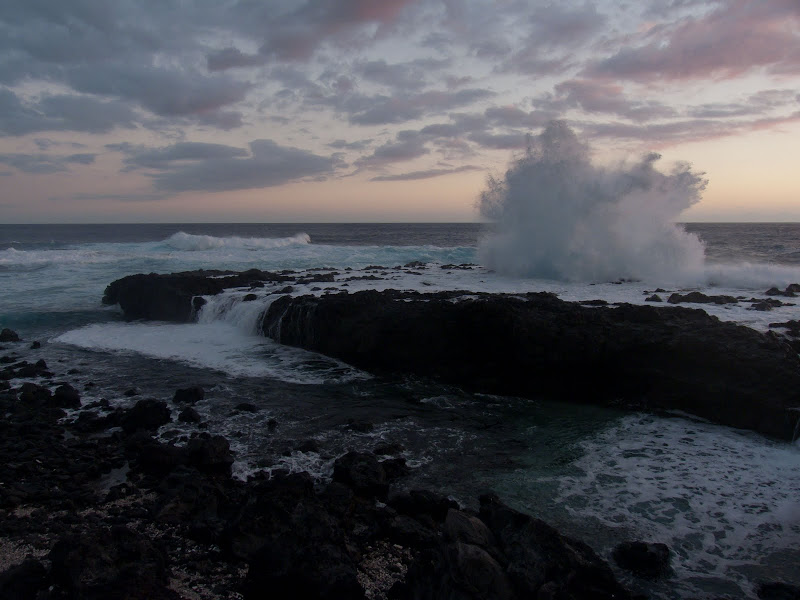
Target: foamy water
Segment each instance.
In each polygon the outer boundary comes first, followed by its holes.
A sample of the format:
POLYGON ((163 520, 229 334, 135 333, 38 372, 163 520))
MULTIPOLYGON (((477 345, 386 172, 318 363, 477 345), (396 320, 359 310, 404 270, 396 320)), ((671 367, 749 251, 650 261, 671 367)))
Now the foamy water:
MULTIPOLYGON (((237 453, 236 473, 243 477, 259 468, 309 470, 320 478, 329 477, 334 457, 350 449, 371 449, 377 441, 402 442, 415 484, 458 488, 465 501, 493 486, 522 509, 527 499, 539 499, 527 508, 535 513, 539 504, 556 507, 550 516, 607 555, 613 544, 626 538, 667 542, 675 553, 676 578, 646 591, 658 598, 717 596, 754 597, 755 582, 770 576, 800 584, 786 561, 798 559, 797 499, 800 495, 798 446, 773 443, 755 435, 682 419, 645 416, 587 418, 581 427, 573 429, 576 408, 570 407, 572 417, 525 426, 540 408, 511 399, 493 400, 437 387, 366 379, 364 373, 316 354, 280 346, 257 334, 259 318, 286 284, 267 284, 264 288, 231 290, 207 298, 194 324, 124 322, 117 308, 100 305, 103 290, 112 280, 136 272, 171 272, 198 269, 292 269, 299 276, 319 274, 322 266, 333 270, 335 282, 293 284, 293 295, 374 289, 523 293, 549 291, 570 302, 597 299, 640 304, 660 286, 663 300, 676 291, 700 290, 706 293, 764 299, 766 288, 800 282, 800 264, 740 260, 726 253, 726 263, 705 261, 700 271, 685 270, 674 282, 653 271, 636 280, 521 277, 481 266, 477 244, 447 245, 322 244, 300 231, 280 237, 173 233, 152 241, 94 242, 55 247, 23 246, 0 250, 0 318, 28 338, 43 335, 45 359, 79 353, 86 378, 108 387, 101 394, 114 400, 116 378, 127 387, 145 371, 154 394, 170 399, 176 371, 187 381, 213 382, 215 386, 198 408, 213 430, 229 437, 237 453), (544 468, 519 468, 519 463, 550 434, 564 454, 544 468), (291 450, 291 441, 314 436, 324 448, 319 452, 291 450), (364 434, 350 429, 346 422, 358 414, 375 426, 364 434), (242 399, 259 405, 259 413, 236 413, 232 407, 242 399), (272 417, 280 423, 276 431, 267 431, 272 417), (427 264, 403 268, 414 260, 427 264)), ((770 323, 800 318, 800 306, 791 305, 760 313, 744 300, 737 305, 702 305, 710 314, 766 331, 770 323)), ((770 250, 776 258, 794 256, 794 241, 788 239, 770 250)))

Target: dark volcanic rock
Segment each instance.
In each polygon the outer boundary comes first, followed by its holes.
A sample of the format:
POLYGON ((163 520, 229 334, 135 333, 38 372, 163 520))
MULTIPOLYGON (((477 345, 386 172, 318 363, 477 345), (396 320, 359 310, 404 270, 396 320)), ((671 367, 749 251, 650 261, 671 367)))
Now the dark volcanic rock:
POLYGON ((269 281, 273 282, 292 281, 291 277, 253 269, 240 273, 209 271, 196 271, 162 275, 153 273, 132 275, 112 282, 105 290, 103 304, 119 304, 128 319, 151 319, 184 322, 192 320, 194 313, 193 297, 218 294, 225 289, 233 287, 248 287, 255 282, 269 281))
POLYGON ((141 429, 146 430, 154 430, 171 421, 171 413, 165 402, 152 399, 140 400, 123 414, 120 424, 124 431, 129 434, 141 429))
POLYGON ((69 384, 63 384, 57 387, 53 395, 53 401, 54 405, 63 408, 76 408, 80 406, 80 395, 78 391, 69 384))
POLYGON ((20 338, 16 332, 8 328, 4 328, 0 333, 0 342, 16 342, 20 341, 20 338))
POLYGON ((349 486, 358 494, 369 496, 385 497, 388 491, 387 477, 383 467, 378 461, 375 455, 370 453, 349 452, 335 461, 334 465, 333 480, 349 486))
POLYGON ((218 435, 206 437, 191 438, 186 447, 186 451, 188 455, 189 464, 204 472, 230 473, 230 469, 234 459, 230 449, 229 441, 222 436, 218 435))
POLYGON ((771 582, 761 584, 758 589, 758 598, 761 600, 800 600, 800 586, 794 586, 779 582, 771 582))
POLYGON ((204 399, 205 395, 205 392, 203 388, 199 386, 193 386, 176 390, 172 401, 177 404, 194 404, 204 399))
POLYGON ((513 510, 503 504, 493 495, 481 496, 480 518, 493 533, 508 562, 507 573, 521 597, 541 597, 545 591, 553 598, 618 599, 629 598, 629 594, 616 580, 609 566, 584 543, 562 535, 544 522, 513 510))
POLYGON ((68 598, 78 598, 104 600, 112 598, 130 600, 176 600, 180 597, 167 587, 166 556, 149 540, 123 526, 110 529, 88 529, 79 536, 65 538, 56 543, 49 555, 52 564, 51 575, 57 590, 66 592, 68 598))
POLYGON ((738 303, 738 299, 734 297, 722 295, 713 296, 709 296, 700 292, 693 291, 683 295, 677 292, 670 295, 667 302, 672 304, 685 303, 727 304, 733 304, 738 303))
POLYGON ((202 421, 202 418, 198 412, 193 408, 189 406, 184 408, 179 414, 178 419, 180 422, 189 423, 198 423, 202 421))
POLYGON ((724 322, 698 309, 627 305, 589 308, 560 300, 551 294, 530 294, 524 299, 497 295, 454 301, 455 294, 426 294, 369 291, 320 297, 281 298, 271 305, 263 321, 263 332, 278 341, 336 357, 358 367, 376 372, 397 372, 430 377, 485 392, 530 397, 551 396, 559 400, 615 404, 638 409, 679 409, 722 424, 754 430, 783 439, 791 439, 798 416, 787 409, 800 405, 800 358, 782 342, 746 327, 724 322))
POLYGON ((653 579, 663 577, 670 573, 670 550, 665 544, 636 541, 620 543, 613 551, 613 558, 620 567, 640 576, 653 579))
POLYGON ((21 564, 11 568, 0 575, 0 600, 36 600, 38 593, 49 586, 49 579, 47 571, 40 561, 33 559, 29 559, 21 564))

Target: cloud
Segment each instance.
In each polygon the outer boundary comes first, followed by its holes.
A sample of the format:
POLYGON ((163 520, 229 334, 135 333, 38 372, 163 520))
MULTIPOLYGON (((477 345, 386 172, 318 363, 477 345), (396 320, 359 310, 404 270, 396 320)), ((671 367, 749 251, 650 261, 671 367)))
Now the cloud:
POLYGON ((267 28, 267 36, 259 51, 263 55, 282 60, 304 60, 310 58, 318 48, 327 42, 342 42, 349 41, 367 25, 388 25, 395 21, 405 7, 415 4, 417 0, 382 0, 378 2, 371 0, 309 0, 295 10, 285 15, 274 16, 274 8, 266 6, 257 8, 259 19, 267 28))
POLYGON ((593 62, 584 70, 584 75, 590 77, 609 77, 640 81, 690 79, 707 77, 732 78, 759 67, 777 71, 794 71, 800 69, 800 52, 794 51, 800 44, 800 6, 796 0, 775 0, 768 2, 754 2, 750 0, 730 0, 702 17, 686 17, 673 27, 660 27, 645 33, 641 45, 624 47, 612 56, 593 62))
POLYGON ((487 108, 485 112, 485 116, 492 124, 505 127, 513 127, 536 128, 546 125, 553 117, 553 113, 537 110, 529 112, 523 110, 516 106, 510 105, 487 108))
POLYGON ((223 107, 241 101, 252 87, 249 83, 239 81, 227 76, 219 75, 209 77, 187 69, 165 68, 132 64, 105 64, 101 66, 81 66, 67 71, 67 80, 76 90, 87 93, 110 96, 137 102, 143 107, 157 115, 166 117, 208 115, 223 107))
POLYGON ((24 104, 10 89, 0 88, 0 133, 14 136, 43 131, 75 131, 91 133, 106 133, 118 127, 131 128, 136 126, 137 117, 132 109, 124 103, 116 101, 104 101, 85 96, 67 95, 46 95, 36 103, 24 104))
POLYGON ((492 97, 494 92, 483 89, 465 89, 456 91, 427 91, 416 94, 400 94, 393 96, 378 95, 369 97, 357 95, 350 97, 337 107, 347 115, 351 123, 359 125, 375 125, 401 123, 458 108, 492 97))
POLYGON ((346 140, 338 139, 328 144, 329 147, 340 150, 351 150, 358 151, 365 150, 372 143, 372 139, 361 140, 353 142, 346 142, 346 140))
POLYGON ((465 165, 457 168, 441 169, 433 169, 421 171, 415 171, 407 173, 395 175, 384 175, 371 178, 370 181, 404 181, 426 179, 446 175, 470 171, 484 170, 480 167, 472 165, 465 165))
POLYGON ((156 189, 163 192, 204 191, 215 192, 268 187, 280 185, 303 178, 324 176, 332 172, 336 164, 332 157, 319 156, 301 149, 281 146, 271 140, 261 139, 250 143, 250 152, 228 146, 212 144, 184 143, 157 149, 138 148, 118 145, 113 149, 130 152, 125 163, 154 169, 149 175, 152 179, 156 189))
POLYGON ((431 74, 437 72, 450 63, 448 60, 421 59, 405 63, 390 64, 382 59, 362 63, 357 67, 357 71, 365 80, 402 90, 416 90, 424 88, 427 84, 428 79, 431 74))
POLYGON ((238 67, 244 67, 259 66, 264 64, 268 61, 263 55, 255 54, 245 54, 236 48, 228 47, 211 53, 207 55, 207 67, 209 71, 220 71, 238 67))
POLYGON ((15 168, 20 171, 31 174, 48 174, 69 171, 72 164, 80 164, 85 165, 92 164, 96 158, 96 154, 83 153, 61 156, 38 154, 8 153, 10 154, 0 154, 0 164, 4 164, 15 168))
POLYGON ((559 113, 572 108, 579 108, 587 113, 604 114, 613 114, 638 122, 675 117, 677 113, 675 109, 657 101, 636 101, 628 99, 621 84, 604 80, 578 79, 573 79, 559 83, 555 87, 556 96, 545 95, 533 102, 537 105, 559 113))
POLYGON ((470 135, 468 139, 478 144, 479 146, 490 149, 501 149, 505 150, 512 149, 521 149, 526 147, 527 132, 517 132, 497 134, 482 132, 477 132, 470 135))
POLYGON ((401 132, 400 138, 405 138, 394 142, 388 142, 377 148, 371 155, 363 157, 355 163, 357 167, 368 169, 382 168, 390 164, 412 160, 429 153, 429 151, 425 146, 425 140, 415 132, 401 132))
POLYGON ((119 151, 127 154, 124 162, 128 170, 139 168, 162 169, 172 168, 177 163, 185 161, 208 161, 244 157, 250 154, 246 149, 219 144, 191 142, 181 142, 166 147, 158 148, 139 147, 128 144, 110 144, 105 147, 109 149, 119 151))
POLYGON ((650 148, 662 148, 684 143, 703 141, 738 135, 749 132, 776 128, 788 124, 800 122, 800 110, 788 115, 770 116, 755 119, 733 120, 707 119, 684 119, 666 123, 634 124, 611 122, 585 124, 582 129, 585 135, 592 137, 602 137, 645 142, 650 148))
POLYGON ((689 109, 690 116, 697 118, 724 118, 763 115, 775 110, 791 106, 798 102, 795 90, 783 89, 785 90, 763 90, 751 95, 741 102, 726 102, 706 103, 689 109))

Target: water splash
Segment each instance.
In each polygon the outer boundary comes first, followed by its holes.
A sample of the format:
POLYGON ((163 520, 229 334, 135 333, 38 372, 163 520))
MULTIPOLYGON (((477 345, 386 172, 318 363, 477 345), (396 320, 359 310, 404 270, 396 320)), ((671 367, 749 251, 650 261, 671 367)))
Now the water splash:
POLYGON ((588 148, 563 121, 552 121, 540 135, 532 138, 524 155, 513 162, 503 178, 490 177, 478 203, 481 214, 496 223, 495 232, 481 242, 479 254, 485 265, 499 272, 513 276, 542 277, 570 281, 609 281, 623 278, 665 281, 679 281, 703 276, 704 248, 700 239, 676 224, 680 214, 698 201, 707 181, 686 163, 677 164, 667 175, 654 167, 660 156, 654 153, 646 155, 637 163, 604 168, 591 164, 588 148))

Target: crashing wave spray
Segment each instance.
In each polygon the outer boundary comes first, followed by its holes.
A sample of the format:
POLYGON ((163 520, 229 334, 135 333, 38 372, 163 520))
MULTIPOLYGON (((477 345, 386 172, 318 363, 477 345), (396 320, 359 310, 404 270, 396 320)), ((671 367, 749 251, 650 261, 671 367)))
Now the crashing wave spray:
POLYGON ((606 169, 591 164, 588 148, 563 121, 552 121, 539 136, 532 138, 524 155, 513 162, 503 178, 490 177, 478 203, 482 215, 495 222, 495 232, 483 240, 479 249, 481 260, 490 268, 507 275, 541 277, 572 281, 609 281, 621 278, 672 281, 703 276, 704 246, 696 235, 688 233, 676 223, 681 212, 698 202, 707 181, 686 164, 679 164, 668 174, 660 173, 654 166, 660 156, 652 152, 636 164, 606 169))

